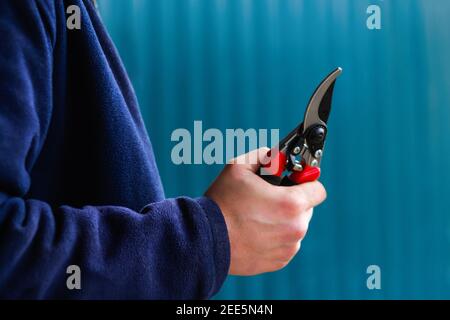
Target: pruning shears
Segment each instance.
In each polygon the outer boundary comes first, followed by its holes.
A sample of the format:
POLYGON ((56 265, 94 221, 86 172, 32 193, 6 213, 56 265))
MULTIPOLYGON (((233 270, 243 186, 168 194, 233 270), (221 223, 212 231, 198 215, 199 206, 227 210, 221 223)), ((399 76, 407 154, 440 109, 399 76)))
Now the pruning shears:
POLYGON ((337 68, 326 77, 316 89, 311 97, 305 112, 303 122, 294 129, 273 148, 267 154, 269 162, 260 168, 259 175, 271 184, 287 186, 299 184, 314 181, 318 179, 320 175, 320 165, 323 154, 324 146, 328 131, 327 124, 328 119, 331 109, 332 96, 336 79, 342 72, 342 68, 337 68))

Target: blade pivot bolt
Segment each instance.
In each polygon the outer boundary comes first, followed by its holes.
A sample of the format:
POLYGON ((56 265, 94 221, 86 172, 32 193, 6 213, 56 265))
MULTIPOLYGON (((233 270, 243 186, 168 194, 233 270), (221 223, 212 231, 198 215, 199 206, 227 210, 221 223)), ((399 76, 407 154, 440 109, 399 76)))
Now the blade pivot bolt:
POLYGON ((321 158, 323 154, 323 153, 322 149, 318 149, 318 151, 317 149, 314 155, 315 158, 321 158))
POLYGON ((293 166, 293 170, 297 171, 301 171, 303 170, 303 166, 298 162, 296 161, 293 166))
POLYGON ((321 125, 318 125, 308 130, 307 137, 307 142, 310 144, 318 144, 322 143, 325 139, 326 133, 326 129, 325 127, 321 125))
POLYGON ((301 152, 301 148, 298 146, 297 146, 293 149, 292 153, 295 155, 297 155, 301 152))

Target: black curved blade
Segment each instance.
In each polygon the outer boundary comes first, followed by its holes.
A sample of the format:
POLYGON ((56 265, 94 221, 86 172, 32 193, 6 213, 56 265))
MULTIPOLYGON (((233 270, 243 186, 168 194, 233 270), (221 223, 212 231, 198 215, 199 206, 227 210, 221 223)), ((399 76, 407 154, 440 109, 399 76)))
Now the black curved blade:
POLYGON ((330 112, 331 112, 332 98, 333 93, 335 84, 335 80, 330 86, 326 92, 320 104, 318 111, 319 118, 326 124, 328 120, 330 112))
POLYGON ((321 125, 326 126, 331 109, 331 103, 333 91, 336 79, 339 77, 342 72, 342 68, 337 68, 327 76, 316 89, 311 97, 305 112, 304 121, 304 125, 303 129, 304 133, 312 126, 321 125))

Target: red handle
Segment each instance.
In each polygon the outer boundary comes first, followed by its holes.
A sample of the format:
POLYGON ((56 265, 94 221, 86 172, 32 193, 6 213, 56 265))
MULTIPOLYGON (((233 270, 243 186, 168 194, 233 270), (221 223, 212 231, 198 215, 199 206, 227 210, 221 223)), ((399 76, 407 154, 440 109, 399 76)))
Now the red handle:
MULTIPOLYGON (((270 176, 274 176, 281 177, 285 169, 287 157, 285 153, 281 152, 278 152, 274 155, 271 154, 272 150, 270 150, 267 155, 270 159, 269 163, 262 166, 264 174, 270 176)), ((288 184, 300 184, 310 182, 317 180, 320 176, 320 168, 307 165, 303 164, 303 171, 293 171, 287 178, 289 182, 285 182, 288 184)))
POLYGON ((302 171, 294 171, 291 175, 290 173, 289 178, 293 183, 297 184, 300 184, 317 180, 320 176, 320 168, 307 165, 305 165, 302 171))

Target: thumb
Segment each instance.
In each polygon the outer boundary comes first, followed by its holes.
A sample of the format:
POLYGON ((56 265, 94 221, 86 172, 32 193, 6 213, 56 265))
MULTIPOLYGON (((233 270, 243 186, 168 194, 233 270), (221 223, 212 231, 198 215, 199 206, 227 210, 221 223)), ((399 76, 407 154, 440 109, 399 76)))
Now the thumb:
POLYGON ((256 173, 263 163, 267 163, 268 154, 267 154, 270 149, 267 147, 261 147, 263 148, 256 149, 247 153, 230 160, 229 164, 235 165, 235 164, 243 166, 244 168, 248 170, 256 173))

